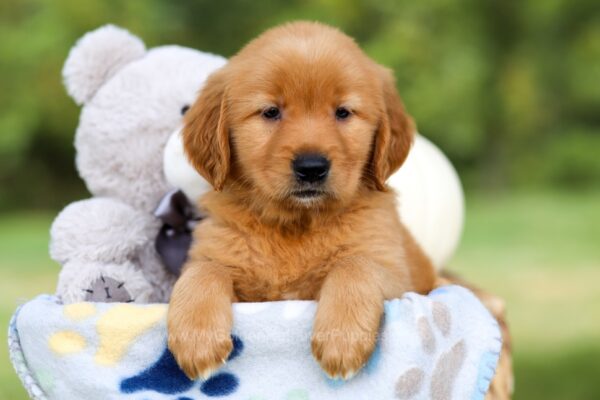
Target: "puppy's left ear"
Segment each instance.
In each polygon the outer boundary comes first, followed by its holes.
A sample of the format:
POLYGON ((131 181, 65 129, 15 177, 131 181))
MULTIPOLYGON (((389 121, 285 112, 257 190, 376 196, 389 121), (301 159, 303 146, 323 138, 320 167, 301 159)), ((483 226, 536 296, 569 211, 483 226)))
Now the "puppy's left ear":
POLYGON ((385 182, 404 162, 408 154, 414 138, 415 126, 413 120, 406 112, 397 90, 392 72, 386 68, 377 66, 382 85, 384 108, 375 137, 369 175, 374 182, 375 188, 381 191, 385 191, 385 182))
POLYGON ((218 192, 222 189, 229 173, 230 167, 230 156, 229 129, 227 124, 226 83, 225 70, 221 69, 209 76, 204 87, 201 91, 198 98, 185 115, 182 134, 185 153, 193 166, 218 192))

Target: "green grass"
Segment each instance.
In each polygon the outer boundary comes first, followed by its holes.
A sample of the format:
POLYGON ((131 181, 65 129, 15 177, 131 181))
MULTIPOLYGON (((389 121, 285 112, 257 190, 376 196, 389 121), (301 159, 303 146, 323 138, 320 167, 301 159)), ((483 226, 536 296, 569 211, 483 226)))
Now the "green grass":
POLYGON ((494 197, 470 197, 467 206, 467 220, 462 244, 452 264, 452 269, 471 281, 506 299, 511 333, 514 343, 516 382, 515 399, 583 399, 600 399, 600 392, 597 377, 600 366, 600 291, 596 288, 600 277, 600 193, 570 195, 558 193, 536 193, 494 197))
POLYGON ((9 320, 16 307, 40 293, 52 293, 55 287, 57 274, 59 270, 58 266, 49 259, 48 254, 49 227, 53 218, 51 214, 30 213, 0 216, 0 340, 2 344, 0 348, 0 399, 23 400, 28 398, 9 362, 6 333, 9 320))
MULTIPOLYGON (((516 381, 516 399, 583 400, 600 398, 600 386, 597 381, 600 364, 600 292, 595 285, 600 279, 600 193, 570 195, 558 193, 521 193, 508 196, 469 196, 466 228, 461 248, 451 264, 452 269, 470 281, 501 296, 506 300, 514 346, 516 381)), ((0 321, 3 336, 10 316, 17 305, 39 293, 53 291, 58 269, 47 257, 48 230, 53 215, 41 214, 0 215, 0 321)), ((9 364, 6 346, 0 346, 0 399, 22 400, 27 398, 9 364)))

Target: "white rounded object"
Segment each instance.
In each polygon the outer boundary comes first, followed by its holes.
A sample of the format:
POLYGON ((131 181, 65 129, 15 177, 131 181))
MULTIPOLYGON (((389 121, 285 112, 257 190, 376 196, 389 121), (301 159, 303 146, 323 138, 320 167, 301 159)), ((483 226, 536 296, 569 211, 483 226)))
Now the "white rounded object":
POLYGON ((405 162, 400 169, 389 178, 387 182, 398 194, 398 209, 402 221, 412 234, 438 270, 446 266, 453 255, 460 241, 464 223, 464 199, 463 190, 458 175, 450 162, 445 156, 432 142, 417 134, 412 148, 405 162))
MULTIPOLYGON (((407 159, 401 168, 387 180, 387 184, 398 193, 398 210, 403 222, 438 270, 446 266, 458 246, 462 232, 464 220, 464 199, 462 187, 456 171, 442 152, 433 143, 418 134, 407 159)), ((184 153, 180 129, 172 134, 166 146, 164 156, 164 170, 167 181, 175 187, 180 188, 192 202, 211 189, 210 184, 195 171, 184 153)))
POLYGON ((211 186, 195 169, 189 162, 185 153, 181 133, 181 129, 177 129, 170 137, 165 147, 163 158, 163 169, 167 182, 176 188, 181 189, 184 193, 191 201, 195 202, 205 193, 211 190, 211 186))

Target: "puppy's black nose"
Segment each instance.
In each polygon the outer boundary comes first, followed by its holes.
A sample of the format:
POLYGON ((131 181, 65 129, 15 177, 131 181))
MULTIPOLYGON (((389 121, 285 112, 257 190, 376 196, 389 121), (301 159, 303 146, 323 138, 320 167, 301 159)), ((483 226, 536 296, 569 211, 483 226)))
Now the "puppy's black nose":
POLYGON ((292 168, 297 179, 301 182, 310 183, 314 183, 322 181, 327 177, 330 167, 330 161, 321 154, 311 153, 306 154, 299 154, 292 162, 292 168))

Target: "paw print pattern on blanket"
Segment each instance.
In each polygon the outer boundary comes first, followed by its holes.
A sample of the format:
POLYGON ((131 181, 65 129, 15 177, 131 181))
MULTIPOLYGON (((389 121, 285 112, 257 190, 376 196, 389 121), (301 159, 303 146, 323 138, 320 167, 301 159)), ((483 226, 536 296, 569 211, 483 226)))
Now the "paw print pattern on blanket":
MULTIPOLYGON (((64 315, 69 319, 76 322, 80 322, 86 319, 98 316, 95 322, 98 339, 98 346, 95 357, 95 362, 100 365, 111 366, 119 362, 133 342, 141 335, 150 329, 163 319, 166 313, 166 305, 153 305, 141 308, 128 304, 117 304, 99 315, 95 306, 90 303, 75 303, 64 306, 64 315), (128 325, 123 325, 122 321, 129 321, 128 325)), ((51 335, 48 339, 48 347, 56 354, 60 356, 82 352, 88 346, 84 337, 74 330, 61 330, 51 335)))
POLYGON ((245 400, 330 400, 334 399, 387 400, 483 400, 496 367, 502 342, 498 324, 473 294, 460 287, 438 288, 427 296, 411 293, 387 302, 378 346, 363 371, 350 381, 330 383, 308 350, 317 303, 313 302, 240 303, 233 306, 235 318, 233 359, 210 379, 191 381, 181 373, 167 348, 166 305, 83 303, 64 305, 51 296, 41 296, 20 308, 11 325, 11 353, 17 361, 17 370, 29 389, 43 391, 52 400, 80 400, 83 392, 90 394, 89 400, 119 399, 126 400, 198 400, 211 398, 245 400))
POLYGON ((109 366, 118 363, 134 340, 154 326, 165 317, 166 309, 165 305, 152 305, 142 308, 137 307, 131 304, 118 304, 107 311, 101 316, 97 322, 97 330, 100 338, 100 342, 96 357, 96 362, 101 365, 109 366), (129 321, 128 325, 123 325, 123 321, 129 321))
MULTIPOLYGON (((426 373, 427 367, 412 367, 402 373, 396 383, 396 398, 403 400, 415 399, 429 384, 430 399, 435 400, 446 400, 451 399, 456 378, 460 371, 465 359, 467 350, 464 339, 458 339, 449 350, 441 354, 435 362, 433 370, 429 378, 426 373)), ((423 352, 431 356, 435 355, 438 343, 448 339, 452 329, 452 316, 447 306, 434 300, 431 307, 431 319, 421 315, 417 321, 417 328, 423 352)), ((423 398, 422 394, 419 398, 423 398)))
MULTIPOLYGON (((166 347, 159 359, 149 368, 134 376, 121 381, 120 386, 121 392, 128 394, 144 391, 152 391, 163 394, 180 394, 188 391, 194 386, 196 382, 188 378, 181 370, 177 364, 171 352, 166 347)), ((215 397, 226 396, 234 393, 239 385, 239 379, 234 375, 227 372, 220 372, 201 382, 200 388, 200 392, 209 397, 215 397)), ((242 340, 238 337, 232 334, 232 339, 234 347, 228 359, 230 361, 240 355, 244 346, 242 340)))
MULTIPOLYGON (((130 304, 116 304, 102 311, 93 303, 75 303, 64 306, 63 313, 68 320, 75 322, 89 321, 95 325, 97 339, 90 340, 96 344, 94 360, 97 365, 111 368, 121 361, 135 340, 158 324, 166 315, 166 305, 152 305, 141 307, 130 304), (127 325, 122 323, 128 321, 127 325)), ((239 378, 230 372, 220 372, 205 380, 197 381, 190 380, 180 369, 170 351, 165 347, 164 351, 153 365, 133 376, 121 380, 119 389, 122 394, 133 394, 143 391, 152 391, 156 393, 171 395, 185 394, 197 384, 200 393, 209 397, 227 396, 235 392, 239 385, 239 378)), ((93 344, 77 331, 75 324, 71 329, 59 330, 48 337, 47 345, 53 353, 60 357, 81 353, 93 344)), ((240 356, 244 348, 244 342, 237 336, 232 334, 233 348, 228 361, 240 356)), ((182 400, 190 397, 179 397, 173 400, 182 400)))

